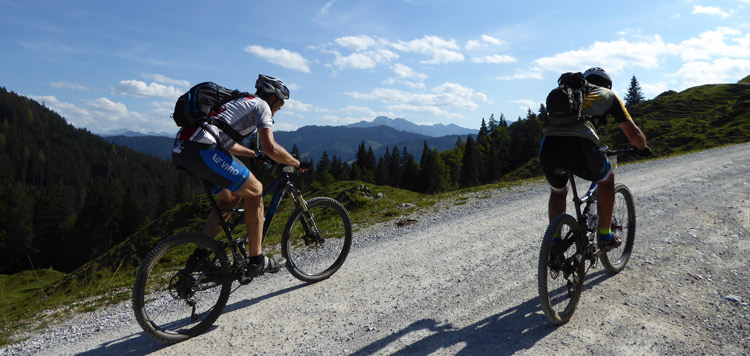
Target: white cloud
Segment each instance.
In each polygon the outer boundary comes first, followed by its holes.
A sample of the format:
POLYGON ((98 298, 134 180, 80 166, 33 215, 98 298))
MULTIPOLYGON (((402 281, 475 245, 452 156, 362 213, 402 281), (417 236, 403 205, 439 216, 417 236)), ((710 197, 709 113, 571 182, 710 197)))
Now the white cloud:
POLYGON ((142 77, 149 79, 156 81, 154 82, 170 85, 174 85, 178 87, 185 88, 187 89, 190 85, 189 81, 172 79, 166 76, 159 74, 150 74, 144 73, 142 77))
POLYGON ((487 47, 487 44, 498 46, 504 45, 505 43, 504 41, 488 35, 482 35, 479 40, 469 40, 465 46, 466 50, 473 50, 484 47, 487 47))
POLYGON ((337 58, 334 60, 334 64, 339 70, 348 68, 357 69, 370 69, 380 64, 386 64, 398 58, 398 54, 386 49, 377 49, 377 50, 353 53, 347 56, 341 56, 337 54, 337 58))
POLYGON ((151 97, 176 98, 183 94, 184 90, 173 87, 157 83, 150 83, 148 84, 144 82, 135 80, 125 80, 119 82, 114 91, 116 94, 140 97, 151 97))
POLYGON ((66 82, 52 82, 50 83, 49 83, 52 87, 69 89, 85 91, 89 90, 90 89, 78 83, 66 82))
POLYGON ((378 100, 387 105, 388 110, 396 111, 398 116, 402 112, 428 114, 445 118, 463 118, 463 116, 448 110, 474 110, 478 108, 477 102, 490 102, 485 94, 455 83, 445 83, 432 89, 432 93, 411 93, 399 89, 381 88, 375 88, 369 93, 350 92, 346 94, 353 98, 367 100, 378 100))
POLYGON ((367 49, 373 47, 377 46, 378 42, 374 38, 364 35, 360 36, 349 36, 335 39, 336 43, 343 47, 345 47, 355 51, 362 51, 367 49))
POLYGON ((496 45, 502 45, 505 43, 501 40, 488 35, 482 35, 481 37, 483 41, 496 45))
POLYGON ((532 67, 527 70, 523 71, 519 70, 514 74, 512 75, 498 76, 497 79, 501 80, 536 79, 543 79, 542 69, 538 67, 532 67))
POLYGON ((435 106, 423 105, 398 104, 394 105, 390 105, 386 108, 393 111, 409 113, 426 114, 451 119, 461 119, 465 116, 455 113, 449 112, 440 108, 435 106))
POLYGON ((543 69, 556 72, 581 71, 593 66, 605 66, 607 71, 613 73, 620 73, 627 67, 658 68, 660 56, 668 52, 667 46, 658 35, 634 42, 623 39, 610 42, 596 42, 587 48, 562 53, 549 57, 539 58, 531 63, 543 69))
POLYGON ((739 58, 746 58, 750 57, 750 35, 741 36, 741 31, 724 27, 721 27, 714 31, 708 31, 703 33, 697 38, 692 38, 684 41, 679 44, 669 46, 671 52, 680 56, 684 61, 705 60, 718 56, 723 56, 739 58))
POLYGON ((695 5, 691 14, 700 14, 715 15, 720 17, 723 19, 729 17, 729 14, 721 10, 721 8, 708 6, 707 7, 695 5))
POLYGON ((490 55, 482 57, 475 57, 471 59, 472 62, 479 63, 490 63, 495 64, 510 63, 517 62, 517 59, 511 56, 505 55, 500 55, 496 54, 494 55, 490 55))
POLYGON ((292 111, 311 112, 315 112, 326 111, 319 107, 310 104, 306 104, 294 99, 289 98, 285 103, 283 110, 286 111, 292 111))
POLYGON ((331 0, 324 5, 319 12, 320 17, 321 16, 325 16, 327 15, 329 11, 331 6, 334 4, 335 0, 331 0))
POLYGON ((418 53, 431 55, 432 59, 425 61, 421 63, 436 64, 442 64, 447 63, 460 62, 464 60, 464 55, 456 51, 460 48, 453 39, 448 40, 435 36, 424 36, 423 38, 413 40, 408 42, 400 41, 389 44, 394 48, 401 51, 409 53, 418 53))
POLYGON ((687 63, 680 68, 676 74, 669 75, 686 87, 698 85, 716 83, 735 83, 750 73, 750 59, 743 59, 719 58, 711 62, 705 61, 699 61, 687 63))
POLYGON ((277 50, 275 49, 262 47, 253 45, 245 48, 245 51, 263 59, 264 59, 270 63, 278 65, 285 68, 302 72, 307 73, 311 71, 308 65, 308 61, 303 56, 298 53, 283 49, 277 50))

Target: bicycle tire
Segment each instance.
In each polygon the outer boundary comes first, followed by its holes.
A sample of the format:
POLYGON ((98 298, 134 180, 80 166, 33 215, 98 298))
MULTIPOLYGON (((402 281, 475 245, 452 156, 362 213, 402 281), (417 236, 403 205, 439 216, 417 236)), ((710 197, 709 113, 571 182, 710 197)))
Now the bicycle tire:
POLYGON ((206 276, 207 270, 222 276, 229 271, 228 260, 221 244, 199 233, 182 233, 163 240, 154 247, 143 261, 135 277, 132 299, 132 305, 136 320, 145 332, 156 340, 171 344, 183 341, 206 331, 216 320, 225 308, 230 292, 232 282, 226 278, 218 278, 219 282, 212 282, 206 276), (189 268, 188 257, 198 248, 207 248, 212 252, 197 263, 200 267, 189 268))
POLYGON ((329 278, 342 266, 349 252, 352 241, 352 223, 348 212, 344 206, 336 200, 326 197, 316 197, 307 201, 308 213, 301 207, 296 208, 288 220, 283 232, 281 244, 282 254, 287 260, 286 267, 293 276, 300 280, 307 282, 317 282, 329 278), (312 218, 320 234, 320 240, 316 239, 312 234, 306 232, 305 221, 308 217, 312 218))
POLYGON ((574 217, 567 214, 562 214, 555 218, 549 225, 544 235, 539 257, 538 274, 538 287, 541 306, 545 315, 552 323, 560 325, 569 321, 573 314, 579 301, 582 292, 585 267, 584 251, 586 247, 585 235, 574 217), (553 253, 553 237, 558 230, 562 235, 562 243, 554 245, 557 253, 553 253), (554 258, 555 255, 562 256, 562 258, 554 258))
POLYGON ((600 260, 605 269, 612 273, 618 273, 623 270, 629 260, 633 248, 636 228, 636 219, 634 201, 631 192, 625 185, 617 184, 615 188, 615 202, 613 211, 612 226, 612 232, 619 235, 623 240, 622 245, 600 256, 600 260))

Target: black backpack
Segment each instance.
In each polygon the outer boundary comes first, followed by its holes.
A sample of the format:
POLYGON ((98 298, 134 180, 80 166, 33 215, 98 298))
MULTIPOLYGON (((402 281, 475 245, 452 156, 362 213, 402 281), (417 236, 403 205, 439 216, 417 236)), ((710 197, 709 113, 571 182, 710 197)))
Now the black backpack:
MULTIPOLYGON (((251 94, 237 90, 231 90, 212 82, 204 82, 194 86, 184 94, 179 97, 176 103, 172 117, 178 127, 188 127, 197 125, 203 122, 208 122, 211 118, 213 112, 224 104, 237 98, 251 96, 251 94)), ((222 120, 211 120, 211 123, 218 127, 228 135, 236 142, 241 142, 241 135, 222 120)))
POLYGON ((561 75, 558 81, 558 87, 552 90, 548 95, 546 99, 546 108, 548 115, 547 125, 559 126, 572 124, 586 119, 586 115, 582 114, 582 107, 584 99, 587 93, 587 82, 584 78, 582 73, 578 72, 576 73, 568 72, 561 75))

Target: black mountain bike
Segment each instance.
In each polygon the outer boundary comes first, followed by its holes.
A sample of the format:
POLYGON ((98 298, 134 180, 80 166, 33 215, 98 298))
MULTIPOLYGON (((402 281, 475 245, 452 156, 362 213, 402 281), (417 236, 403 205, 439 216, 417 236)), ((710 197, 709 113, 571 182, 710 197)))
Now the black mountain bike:
MULTIPOLYGON (((563 213, 552 220, 544 235, 539 258, 538 271, 538 286, 541 306, 548 319, 555 324, 564 324, 572 317, 582 293, 585 275, 600 259, 605 269, 612 273, 618 273, 623 270, 629 259, 633 248, 636 226, 636 220, 634 202, 630 190, 623 184, 615 184, 615 202, 611 224, 612 232, 624 240, 620 246, 605 253, 597 248, 596 239, 598 232, 597 199, 598 185, 593 181, 587 192, 579 199, 573 173, 560 168, 555 173, 568 176, 573 193, 576 217, 563 213), (561 238, 560 242, 552 241, 558 232, 561 238)), ((617 156, 624 157, 635 152, 633 148, 617 151, 610 151, 605 147, 601 148, 609 158, 613 168, 617 165, 617 156)))
MULTIPOLYGON (((229 295, 242 285, 250 283, 252 279, 244 273, 249 260, 246 251, 247 237, 232 237, 232 232, 242 219, 232 224, 222 218, 220 222, 228 240, 224 241, 214 240, 200 233, 191 232, 183 233, 162 240, 148 254, 136 274, 132 299, 132 304, 136 319, 145 332, 157 340, 168 343, 176 343, 197 335, 207 330, 221 314, 226 305, 229 295)), ((352 244, 352 225, 348 211, 336 200, 321 196, 306 201, 299 190, 293 186, 289 175, 296 173, 295 167, 283 166, 282 172, 266 189, 262 195, 271 194, 271 202, 266 212, 263 230, 264 241, 283 197, 288 196, 295 206, 284 227, 281 240, 281 252, 286 261, 286 266, 292 275, 305 282, 317 282, 332 276, 344 263, 352 244)), ((213 209, 218 212, 229 212, 244 213, 243 209, 220 209, 211 192, 209 183, 194 176, 201 181, 213 209)), ((276 164, 266 156, 261 153, 260 157, 270 164, 276 164)))

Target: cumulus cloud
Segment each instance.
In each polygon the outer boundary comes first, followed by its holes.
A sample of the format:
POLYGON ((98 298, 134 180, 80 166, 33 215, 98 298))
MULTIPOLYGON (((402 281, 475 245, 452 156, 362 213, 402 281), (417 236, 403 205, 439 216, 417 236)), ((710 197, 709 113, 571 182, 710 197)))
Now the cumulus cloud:
POLYGON ((750 70, 750 59, 719 58, 712 61, 697 61, 684 64, 676 73, 671 76, 686 86, 691 86, 714 83, 735 83, 744 77, 750 70))
POLYGON ((370 69, 375 67, 380 64, 386 64, 399 58, 398 54, 386 49, 377 49, 372 51, 356 52, 346 56, 342 56, 338 54, 336 59, 334 60, 334 64, 337 68, 342 69, 350 68, 355 69, 370 69))
POLYGON ((718 16, 724 19, 725 18, 729 17, 729 14, 721 10, 721 8, 708 6, 703 7, 705 6, 694 5, 693 10, 691 14, 702 14, 713 15, 718 16))
POLYGON ((245 51, 276 65, 289 69, 307 73, 311 71, 308 65, 308 62, 301 54, 284 49, 277 50, 275 49, 252 45, 245 48, 245 51))
POLYGON ((361 36, 349 36, 336 39, 336 43, 343 47, 345 47, 355 51, 362 51, 375 46, 379 43, 372 37, 364 35, 361 36))
POLYGON ((447 118, 462 118, 463 116, 450 110, 466 111, 478 109, 478 102, 490 102, 485 94, 455 83, 445 83, 437 87, 433 88, 431 92, 414 93, 392 88, 376 88, 368 93, 352 92, 346 94, 353 98, 365 100, 378 100, 387 105, 388 110, 396 111, 398 115, 405 112, 412 113, 422 113, 447 118))
POLYGON ((596 42, 587 48, 560 53, 550 57, 545 57, 534 60, 532 64, 546 70, 550 70, 556 72, 581 71, 588 67, 605 65, 608 72, 619 73, 625 68, 631 66, 646 68, 658 68, 660 56, 669 51, 667 45, 661 40, 660 36, 656 35, 633 43, 624 39, 608 42, 596 42))
POLYGON ((675 54, 680 56, 684 61, 705 60, 718 56, 723 56, 739 58, 746 58, 750 57, 750 35, 743 36, 741 31, 724 27, 721 27, 714 31, 709 31, 702 33, 699 37, 686 40, 678 44, 669 46, 670 51, 675 54))
POLYGON ((183 92, 184 90, 158 83, 146 83, 142 81, 134 80, 124 80, 119 82, 114 91, 116 94, 140 97, 152 97, 175 98, 179 97, 183 92))
POLYGON ((434 64, 441 64, 459 62, 464 60, 464 55, 456 51, 460 48, 453 39, 447 40, 437 36, 425 36, 422 38, 406 42, 400 41, 391 44, 392 47, 400 51, 411 53, 418 53, 431 55, 432 59, 424 61, 421 63, 434 64))
POLYGON ((488 63, 495 64, 510 63, 517 62, 517 59, 511 56, 506 55, 502 55, 494 54, 496 55, 491 55, 480 57, 475 57, 471 59, 472 62, 479 63, 488 63))

